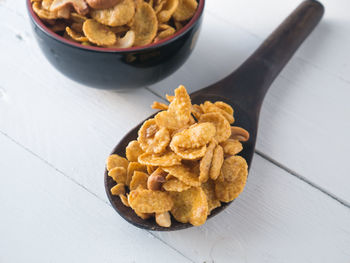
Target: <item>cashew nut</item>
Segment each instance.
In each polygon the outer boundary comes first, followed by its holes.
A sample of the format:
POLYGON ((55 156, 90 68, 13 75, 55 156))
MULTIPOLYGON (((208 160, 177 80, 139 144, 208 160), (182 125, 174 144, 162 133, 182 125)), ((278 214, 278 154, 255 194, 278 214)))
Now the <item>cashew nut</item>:
POLYGON ((54 0, 50 8, 50 11, 56 11, 68 5, 72 5, 76 12, 81 15, 85 15, 89 12, 89 8, 87 4, 84 0, 54 0))
POLYGON ((117 38, 116 43, 107 47, 112 48, 128 48, 133 46, 135 39, 135 35, 134 31, 130 30, 121 38, 117 38))
POLYGON ((171 220, 169 212, 165 212, 161 213, 156 213, 155 216, 156 223, 160 226, 165 227, 170 227, 171 225, 171 220))
POLYGON ((156 168, 158 169, 155 171, 148 177, 147 184, 148 189, 153 190, 160 190, 163 182, 164 183, 166 181, 164 177, 166 173, 160 168, 156 168))
POLYGON ((107 9, 112 7, 116 5, 121 0, 86 0, 87 3, 91 8, 96 9, 107 9))
POLYGON ((231 134, 230 138, 233 139, 245 142, 246 141, 248 141, 249 137, 249 132, 244 129, 239 127, 233 126, 231 126, 231 134))

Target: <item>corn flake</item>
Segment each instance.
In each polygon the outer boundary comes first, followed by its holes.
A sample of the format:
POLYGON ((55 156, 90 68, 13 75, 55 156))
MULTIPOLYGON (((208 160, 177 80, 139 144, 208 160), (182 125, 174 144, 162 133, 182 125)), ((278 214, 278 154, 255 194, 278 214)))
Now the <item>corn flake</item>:
POLYGON ((203 184, 202 183, 202 188, 205 193, 207 198, 208 208, 208 215, 210 214, 212 210, 216 208, 221 206, 221 204, 219 200, 217 198, 215 192, 215 183, 213 180, 209 179, 208 181, 203 184))
POLYGON ((246 161, 242 157, 238 156, 231 156, 225 160, 222 169, 222 175, 219 176, 222 178, 215 181, 215 191, 217 198, 221 201, 225 202, 229 202, 237 198, 239 194, 243 191, 246 181, 248 173, 248 167, 246 161))
POLYGON ((104 46, 113 45, 116 41, 116 35, 107 27, 99 23, 92 19, 89 19, 84 22, 83 27, 83 32, 90 42, 100 46, 104 46))
POLYGON ((214 125, 214 124, 207 122, 203 123, 195 124, 184 130, 180 132, 179 132, 174 135, 170 144, 170 147, 174 150, 175 147, 190 148, 197 148, 207 144, 208 143, 212 140, 216 133, 216 129, 214 125))
POLYGON ((168 111, 163 111, 157 114, 155 117, 156 122, 158 126, 167 128, 175 130, 181 128, 186 125, 187 125, 190 120, 191 114, 191 101, 189 96, 184 86, 180 85, 175 91, 175 96, 174 100, 170 103, 168 111))
MULTIPOLYGON (((230 124, 234 122, 234 119, 233 114, 230 114, 225 110, 221 108, 226 103, 222 104, 218 104, 220 105, 220 107, 215 104, 211 103, 210 101, 206 101, 205 103, 200 105, 201 108, 204 113, 217 112, 221 114, 230 124)), ((227 109, 228 111, 230 110, 228 109, 227 109)))
POLYGON ((149 153, 145 153, 141 155, 140 155, 138 159, 139 163, 146 165, 159 166, 170 166, 177 165, 181 163, 181 158, 177 155, 174 153, 169 151, 161 154, 149 153))
POLYGON ((115 182, 119 183, 126 184, 127 175, 126 170, 124 167, 115 167, 109 171, 108 176, 112 177, 115 182))
POLYGON ((125 185, 123 184, 119 184, 115 185, 115 186, 111 188, 111 194, 114 195, 124 195, 125 193, 125 185))
MULTIPOLYGON (((174 178, 167 179, 165 183, 162 184, 163 189, 167 191, 172 191, 181 192, 189 189, 191 186, 186 184, 178 179, 173 177, 174 178)), ((171 174, 170 176, 172 176, 171 174)))
POLYGON ((120 156, 116 154, 113 154, 109 156, 106 163, 107 170, 109 171, 114 168, 117 167, 124 167, 126 169, 128 168, 129 162, 124 157, 120 157, 120 156))
POLYGON ((218 143, 224 142, 226 140, 230 137, 231 133, 231 128, 229 123, 221 114, 216 112, 202 114, 199 121, 200 123, 207 122, 213 123, 216 128, 216 133, 214 137, 218 143))
POLYGON ((155 119, 150 119, 146 121, 145 121, 141 127, 138 132, 138 139, 137 139, 140 144, 140 145, 144 152, 145 151, 146 151, 149 145, 153 142, 154 136, 158 130, 158 127, 156 123, 155 119))
POLYGON ((143 213, 160 213, 168 211, 173 207, 173 202, 171 196, 167 192, 157 191, 148 190, 148 189, 137 188, 137 189, 130 192, 128 199, 130 206, 136 211, 143 213))
POLYGON ((163 127, 158 131, 157 131, 151 144, 148 146, 147 151, 148 152, 160 154, 160 153, 164 152, 170 141, 170 134, 168 130, 168 129, 163 127))
POLYGON ((146 172, 147 172, 147 170, 146 166, 141 164, 137 162, 130 162, 127 168, 127 174, 126 185, 128 185, 129 186, 135 171, 146 172))
POLYGON ((188 148, 177 147, 173 146, 172 150, 180 157, 183 159, 188 160, 197 160, 204 156, 207 148, 206 145, 203 145, 203 146, 196 148, 192 148, 186 149, 188 148))
POLYGON ((138 156, 140 156, 144 152, 140 146, 139 142, 135 140, 133 141, 131 141, 126 148, 126 155, 127 159, 131 162, 137 162, 138 160, 138 156))
POLYGON ((145 189, 147 189, 147 186, 148 174, 147 174, 143 172, 138 171, 134 171, 134 173, 131 180, 129 188, 130 188, 130 192, 131 191, 135 189, 140 186, 145 189))
POLYGON ((197 8, 198 4, 196 0, 179 0, 178 6, 176 10, 173 15, 174 19, 177 21, 182 21, 187 20, 193 16, 197 8))
POLYGON ((160 102, 155 101, 155 103, 154 101, 151 107, 153 109, 164 110, 168 110, 168 105, 165 104, 160 102))
POLYGON ((201 159, 199 168, 200 170, 199 181, 201 182, 205 182, 208 180, 209 176, 209 171, 211 166, 214 150, 217 144, 215 140, 212 140, 207 148, 206 152, 202 159, 201 159))
POLYGON ((216 180, 219 177, 222 165, 224 161, 224 153, 223 149, 219 144, 215 149, 213 153, 213 156, 209 173, 210 177, 212 180, 216 180))
POLYGON ((242 151, 243 147, 241 143, 237 140, 231 139, 229 139, 222 143, 221 144, 222 148, 223 147, 224 154, 227 155, 235 155, 242 151))
POLYGON ((136 11, 131 28, 135 33, 135 40, 134 45, 137 46, 141 46, 145 45, 150 44, 156 35, 158 26, 158 23, 156 15, 153 9, 150 5, 146 3, 142 3, 142 4, 136 6, 136 11))
POLYGON ((192 225, 197 226, 204 224, 206 220, 208 212, 208 205, 206 195, 202 188, 198 187, 192 187, 186 191, 178 192, 170 192, 174 204, 171 210, 171 213, 177 221, 184 223, 190 222, 192 225))
POLYGON ((158 20, 161 24, 162 23, 168 22, 177 8, 179 3, 179 0, 166 0, 164 5, 162 6, 161 10, 157 15, 158 20))
POLYGON ((83 35, 79 33, 74 31, 74 30, 69 27, 66 27, 65 29, 68 35, 74 40, 78 42, 84 42, 89 41, 88 38, 83 35))
POLYGON ((130 207, 130 205, 129 205, 127 197, 123 194, 120 194, 119 196, 121 200, 121 201, 125 206, 130 207))
POLYGON ((126 25, 127 23, 131 21, 135 14, 135 4, 133 0, 123 0, 113 7, 106 9, 92 10, 91 13, 91 17, 100 23, 106 25, 114 27, 126 25))
POLYGON ((199 175, 195 173, 191 172, 192 171, 188 168, 182 165, 174 165, 176 166, 167 167, 163 167, 163 170, 167 172, 177 178, 181 181, 188 185, 193 186, 200 186, 201 184, 201 182, 199 180, 199 175))

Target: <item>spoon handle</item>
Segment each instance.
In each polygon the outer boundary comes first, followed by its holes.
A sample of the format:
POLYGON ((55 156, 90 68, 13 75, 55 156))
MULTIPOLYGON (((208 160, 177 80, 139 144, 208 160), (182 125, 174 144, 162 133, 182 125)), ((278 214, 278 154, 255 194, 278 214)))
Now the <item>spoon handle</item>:
POLYGON ((324 12, 324 8, 321 3, 313 0, 306 0, 299 5, 284 21, 236 71, 215 85, 215 89, 214 93, 226 96, 234 101, 240 100, 245 102, 245 106, 247 110, 256 109, 258 115, 265 95, 268 89, 274 80, 290 59, 298 48, 316 26, 322 17, 324 12))

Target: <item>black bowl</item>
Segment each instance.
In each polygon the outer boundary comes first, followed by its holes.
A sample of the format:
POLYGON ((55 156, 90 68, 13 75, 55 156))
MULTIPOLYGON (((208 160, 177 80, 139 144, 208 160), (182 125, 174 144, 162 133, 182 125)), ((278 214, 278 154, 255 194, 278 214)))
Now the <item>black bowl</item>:
POLYGON ((171 74, 175 71, 184 63, 191 53, 197 40, 202 20, 202 16, 205 0, 198 0, 199 4, 196 12, 192 19, 178 32, 172 36, 156 43, 140 47, 136 47, 125 49, 117 49, 86 46, 70 41, 51 31, 38 17, 34 12, 31 5, 30 0, 27 0, 27 6, 34 34, 41 49, 46 57, 55 68, 71 79, 83 84, 97 88, 108 88, 121 89, 146 86, 158 82, 171 74))

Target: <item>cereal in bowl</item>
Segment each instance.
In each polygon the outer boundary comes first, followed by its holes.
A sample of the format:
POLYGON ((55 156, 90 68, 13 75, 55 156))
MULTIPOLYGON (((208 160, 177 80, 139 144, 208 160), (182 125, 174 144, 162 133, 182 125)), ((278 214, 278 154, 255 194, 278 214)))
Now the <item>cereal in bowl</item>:
POLYGON ((112 48, 126 48, 143 46, 160 41, 173 35, 186 25, 193 16, 197 9, 198 4, 196 0, 187 1, 183 0, 73 0, 31 0, 33 10, 49 29, 69 40, 85 45, 112 48))

